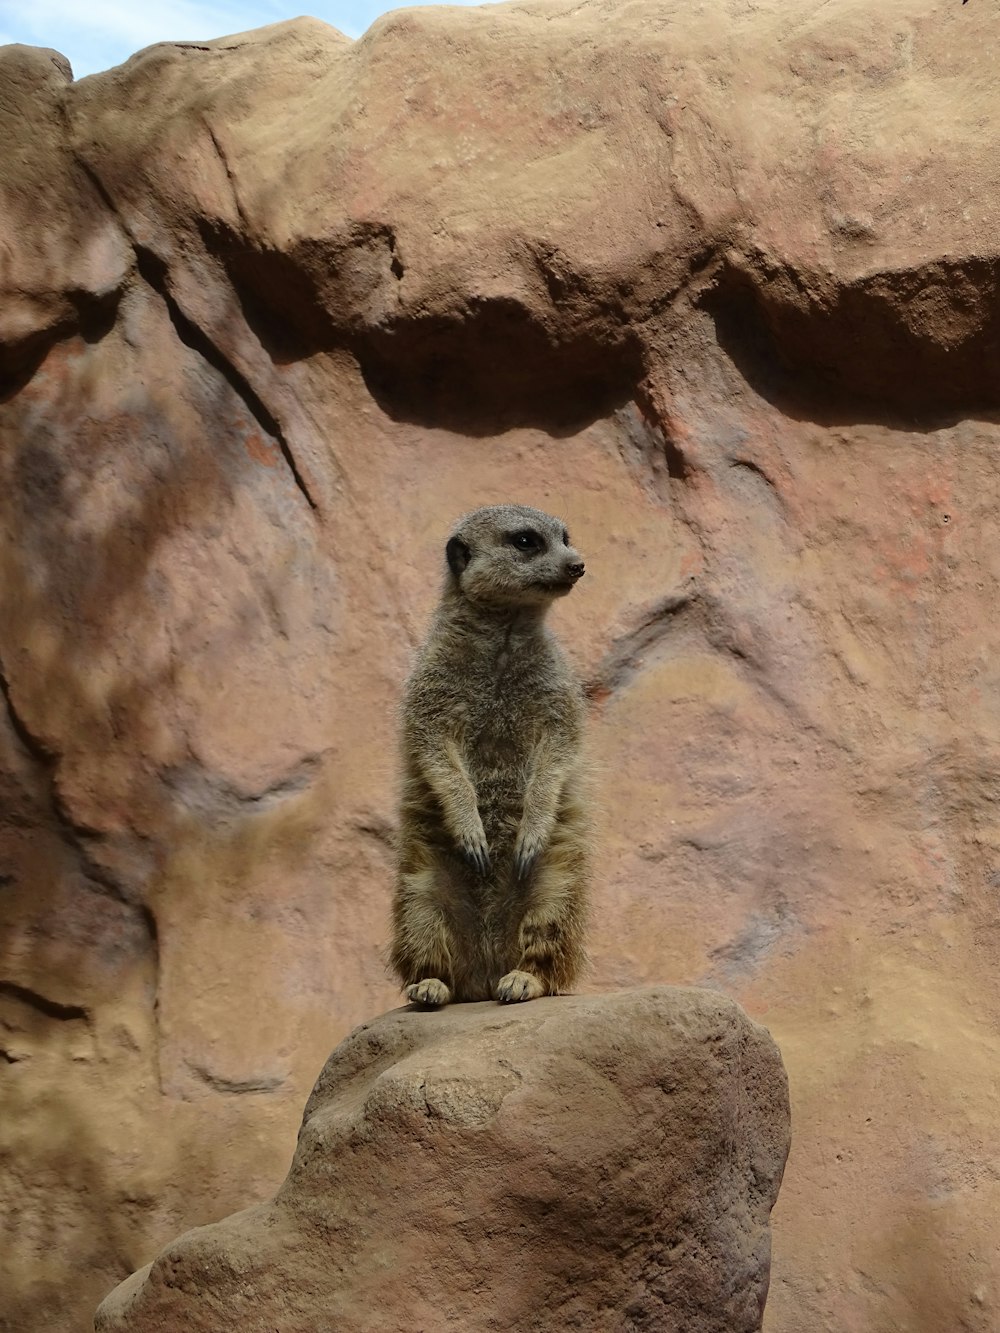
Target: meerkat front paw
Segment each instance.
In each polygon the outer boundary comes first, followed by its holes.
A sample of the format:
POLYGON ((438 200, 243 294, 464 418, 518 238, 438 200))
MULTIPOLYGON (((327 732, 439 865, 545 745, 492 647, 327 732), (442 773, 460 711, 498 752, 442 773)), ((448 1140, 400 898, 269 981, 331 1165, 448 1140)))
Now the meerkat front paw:
POLYGON ((527 831, 522 828, 516 842, 514 852, 514 864, 517 877, 521 882, 528 879, 545 845, 546 838, 542 833, 535 831, 527 831))
POLYGON ((544 994, 545 989, 542 983, 532 974, 519 970, 513 970, 500 979, 496 989, 496 997, 499 1002, 506 1003, 522 1002, 538 998, 544 994))
POLYGON ((448 1004, 451 998, 451 993, 447 985, 438 978, 428 978, 405 987, 405 994, 408 1000, 412 1003, 431 1008, 443 1007, 448 1004))
POLYGON ((464 860, 482 876, 486 876, 489 872, 491 864, 489 850, 484 831, 481 826, 478 830, 474 830, 458 841, 458 849, 464 860))

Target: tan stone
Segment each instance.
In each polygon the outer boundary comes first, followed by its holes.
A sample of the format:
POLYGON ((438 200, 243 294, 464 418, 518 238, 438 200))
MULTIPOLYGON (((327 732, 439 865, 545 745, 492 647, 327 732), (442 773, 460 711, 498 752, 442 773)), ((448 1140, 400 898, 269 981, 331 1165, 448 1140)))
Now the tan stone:
POLYGON ((46 347, 55 337, 81 332, 89 338, 98 338, 110 326, 131 255, 119 228, 105 209, 92 182, 70 151, 65 120, 65 95, 72 76, 67 60, 54 51, 12 44, 1 49, 0 118, 4 130, 0 206, 0 373, 9 388, 30 376, 46 347))
POLYGON ((391 876, 395 707, 453 517, 477 504, 516 498, 566 517, 589 571, 555 626, 591 687, 602 832, 591 981, 596 990, 662 981, 723 986, 775 1032, 790 1071, 797 1137, 776 1217, 769 1332, 994 1333, 998 1315, 998 825, 997 256, 994 13, 981 2, 786 0, 744 5, 542 0, 536 4, 399 11, 355 43, 305 20, 206 45, 153 47, 118 70, 72 85, 54 53, 0 50, 0 1049, 0 1326, 4 1333, 78 1333, 103 1294, 180 1231, 272 1194, 286 1170, 302 1103, 333 1041, 396 1001, 382 964, 391 876))
POLYGON ((788 1150, 787 1083, 776 1046, 732 1002, 704 990, 662 989, 548 999, 520 1006, 456 1005, 436 1013, 400 1009, 360 1027, 332 1054, 309 1100, 290 1174, 273 1201, 180 1238, 103 1301, 95 1323, 100 1333, 213 1333, 237 1325, 246 1333, 348 1331, 535 1329, 685 1329, 692 1333, 747 1333, 759 1329, 767 1292, 770 1244, 768 1224, 788 1150))

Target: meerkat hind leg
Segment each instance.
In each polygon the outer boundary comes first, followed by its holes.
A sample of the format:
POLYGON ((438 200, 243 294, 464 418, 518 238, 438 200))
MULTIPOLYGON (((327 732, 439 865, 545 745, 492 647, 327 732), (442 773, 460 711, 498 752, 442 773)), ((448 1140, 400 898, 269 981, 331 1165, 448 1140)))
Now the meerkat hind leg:
POLYGON ((577 858, 575 848, 571 848, 573 855, 568 858, 559 846, 549 846, 536 872, 533 898, 519 924, 517 933, 518 959, 515 967, 501 978, 496 991, 497 999, 505 1003, 534 999, 544 995, 556 995, 572 985, 582 960, 580 893, 574 882, 577 858))
POLYGON ((428 1008, 441 1008, 453 999, 454 983, 452 961, 455 951, 455 943, 446 915, 438 901, 440 892, 440 868, 433 864, 426 864, 419 870, 402 876, 394 907, 394 936, 391 954, 392 963, 403 984, 404 994, 409 1002, 428 1008))
POLYGON ((435 1008, 442 1007, 448 1004, 452 998, 450 989, 444 982, 437 978, 426 978, 405 988, 406 997, 410 1002, 429 1008, 435 1008))

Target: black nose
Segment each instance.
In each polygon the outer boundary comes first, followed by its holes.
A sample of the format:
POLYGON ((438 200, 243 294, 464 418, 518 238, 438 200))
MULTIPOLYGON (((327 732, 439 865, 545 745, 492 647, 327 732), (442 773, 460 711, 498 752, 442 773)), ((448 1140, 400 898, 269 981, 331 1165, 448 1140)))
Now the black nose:
POLYGON ((569 565, 568 569, 568 574, 574 581, 582 577, 585 571, 585 566, 583 562, 580 562, 569 565))

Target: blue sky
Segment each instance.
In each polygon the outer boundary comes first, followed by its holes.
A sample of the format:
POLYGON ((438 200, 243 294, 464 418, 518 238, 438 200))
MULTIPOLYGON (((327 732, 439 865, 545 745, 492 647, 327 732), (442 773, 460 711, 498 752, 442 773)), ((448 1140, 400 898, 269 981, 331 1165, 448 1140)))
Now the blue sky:
POLYGON ((69 59, 78 78, 120 63, 136 51, 157 41, 206 39, 243 31, 310 12, 353 38, 359 36, 381 12, 398 7, 406 0, 320 0, 306 11, 294 3, 283 4, 280 0, 206 0, 165 0, 161 4, 135 0, 0 0, 0 44, 18 42, 55 48, 69 59))

